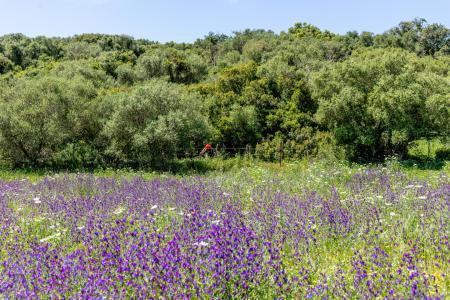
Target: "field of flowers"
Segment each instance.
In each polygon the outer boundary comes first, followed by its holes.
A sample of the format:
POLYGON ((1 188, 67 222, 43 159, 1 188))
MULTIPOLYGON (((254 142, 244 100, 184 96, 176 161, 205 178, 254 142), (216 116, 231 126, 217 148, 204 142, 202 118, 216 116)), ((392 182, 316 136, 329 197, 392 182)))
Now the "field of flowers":
POLYGON ((211 176, 178 178, 169 176, 146 180, 142 178, 96 177, 92 175, 56 175, 34 182, 26 180, 0 181, 0 298, 12 299, 65 298, 85 299, 89 298, 200 299, 249 298, 253 299, 348 298, 430 298, 443 299, 450 294, 450 221, 450 184, 447 172, 436 172, 426 178, 418 179, 390 168, 374 167, 347 168, 342 166, 326 167, 313 165, 304 172, 283 172, 259 167, 211 176))

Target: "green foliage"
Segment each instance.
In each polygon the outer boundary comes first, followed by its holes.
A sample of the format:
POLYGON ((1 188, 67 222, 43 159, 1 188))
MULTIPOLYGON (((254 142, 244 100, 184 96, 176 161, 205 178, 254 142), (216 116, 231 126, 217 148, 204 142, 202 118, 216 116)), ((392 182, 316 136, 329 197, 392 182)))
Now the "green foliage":
POLYGON ((2 93, 0 101, 0 149, 2 157, 8 161, 14 166, 41 166, 49 164, 52 160, 54 154, 63 148, 66 143, 76 139, 78 134, 84 137, 89 125, 82 120, 84 109, 91 99, 95 97, 96 92, 92 84, 80 78, 76 78, 69 81, 59 78, 47 77, 42 79, 26 80, 21 80, 2 93))
POLYGON ((218 128, 221 134, 220 138, 218 140, 224 144, 234 148, 242 147, 248 144, 253 145, 261 138, 260 131, 260 125, 258 121, 256 109, 254 106, 239 106, 238 104, 234 104, 231 108, 226 116, 222 116, 218 123, 218 128))
POLYGON ((81 78, 94 85, 98 89, 109 86, 113 85, 113 77, 109 76, 106 71, 99 66, 97 61, 85 60, 79 60, 75 61, 60 62, 55 64, 50 70, 46 71, 46 75, 53 77, 63 78, 68 80, 72 80, 77 78, 81 78))
POLYGON ((438 24, 427 24, 426 20, 418 18, 407 22, 401 22, 398 26, 391 29, 382 35, 377 36, 375 39, 375 45, 383 47, 399 47, 421 55, 434 55, 441 50, 448 53, 450 46, 450 30, 442 25, 438 24))
POLYGON ((448 148, 446 149, 441 149, 436 151, 436 159, 439 160, 445 160, 450 161, 450 149, 448 148))
POLYGON ((61 40, 57 38, 47 38, 42 36, 31 39, 21 34, 11 34, 0 37, 0 53, 1 53, 18 68, 24 68, 35 65, 40 61, 52 60, 53 59, 59 59, 63 57, 63 50, 60 44, 61 40))
POLYGON ((201 81, 207 73, 207 65, 202 57, 194 53, 172 49, 159 49, 159 50, 146 53, 139 58, 136 68, 137 76, 142 80, 146 80, 157 77, 167 76, 171 82, 180 83, 192 83, 201 81))
POLYGON ((227 148, 257 148, 260 158, 274 160, 282 143, 284 156, 297 159, 310 155, 341 157, 343 148, 350 159, 382 159, 387 155, 397 154, 401 156, 419 139, 447 141, 450 135, 449 108, 450 50, 449 29, 439 24, 428 24, 423 18, 398 24, 383 34, 351 31, 343 35, 331 33, 305 23, 298 23, 281 34, 259 29, 238 31, 229 36, 212 33, 192 43, 157 43, 121 35, 85 34, 67 38, 27 37, 21 34, 0 36, 0 160, 15 166, 35 166, 57 168, 90 168, 94 166, 173 166, 172 158, 186 156, 207 142, 227 148))
POLYGON ((78 43, 78 42, 91 44, 92 45, 96 45, 102 49, 102 51, 129 51, 139 54, 141 49, 141 45, 147 45, 151 43, 143 40, 137 41, 133 38, 129 36, 123 35, 115 35, 93 34, 83 34, 72 37, 73 43, 78 43))
POLYGON ((422 160, 433 160, 431 159, 440 160, 446 160, 446 155, 449 151, 449 146, 437 139, 433 139, 431 140, 418 140, 411 144, 408 150, 408 157, 413 159, 422 160))
POLYGON ((65 144, 63 148, 59 151, 55 152, 52 158, 52 167, 58 169, 83 170, 87 168, 91 169, 100 168, 106 165, 102 154, 100 150, 92 145, 91 145, 86 142, 81 140, 81 141, 70 143, 65 144))
POLYGON ((448 53, 450 49, 450 30, 442 25, 438 24, 431 24, 422 30, 420 38, 420 44, 423 50, 422 50, 425 55, 433 55, 442 49, 448 53))
POLYGON ((227 36, 223 34, 216 34, 211 32, 206 36, 205 35, 204 39, 198 39, 195 43, 195 45, 201 48, 205 49, 208 54, 209 58, 209 63, 215 65, 216 63, 220 44, 227 40, 228 40, 228 36, 227 36))
POLYGON ((189 148, 192 143, 198 145, 207 140, 211 130, 208 122, 205 116, 201 114, 202 104, 200 97, 193 93, 188 93, 178 86, 161 81, 151 81, 142 86, 138 86, 129 93, 121 93, 108 97, 104 100, 114 108, 105 126, 103 133, 110 142, 107 149, 107 153, 114 162, 119 165, 146 166, 159 166, 174 158, 183 150, 189 148))
POLYGON ((296 136, 286 138, 279 132, 271 139, 264 140, 256 145, 255 154, 257 158, 270 161, 275 161, 281 159, 285 160, 293 159, 297 160, 306 157, 318 157, 330 159, 343 159, 342 151, 335 143, 335 141, 331 135, 327 132, 314 131, 311 127, 304 127, 296 131, 296 136))
POLYGON ((220 92, 225 93, 229 92, 233 93, 237 95, 241 93, 245 86, 247 84, 256 78, 257 64, 252 61, 245 64, 239 64, 235 66, 228 68, 224 69, 220 74, 219 79, 217 82, 217 87, 220 92))
POLYGON ((136 81, 136 76, 134 71, 131 65, 127 64, 123 64, 119 66, 118 66, 116 70, 117 76, 117 80, 120 84, 124 84, 131 85, 136 81))
POLYGON ((6 73, 7 72, 13 70, 14 66, 14 63, 9 59, 2 54, 0 54, 0 74, 6 73))
POLYGON ((425 67, 426 62, 405 51, 396 49, 361 51, 345 61, 328 67, 316 74, 314 81, 313 96, 319 100, 318 120, 333 132, 338 142, 346 147, 349 157, 366 159, 377 158, 382 158, 387 155, 396 154, 404 155, 410 142, 422 138, 428 138, 432 136, 448 136, 450 120, 450 87, 446 78, 427 71, 425 67))
POLYGON ((293 27, 289 28, 288 33, 298 38, 313 38, 329 40, 335 35, 328 31, 322 31, 318 28, 310 24, 304 23, 296 23, 293 27))
POLYGON ((207 73, 207 65, 202 57, 194 53, 182 53, 178 51, 172 51, 168 56, 166 60, 166 67, 169 77, 172 82, 181 83, 193 83, 202 80, 207 73))
POLYGON ((92 44, 82 41, 78 42, 75 42, 68 44, 65 50, 66 52, 66 56, 70 59, 85 59, 98 57, 102 50, 100 46, 96 44, 92 44))
POLYGON ((136 66, 136 72, 138 77, 142 80, 147 80, 152 78, 164 76, 166 74, 165 65, 165 59, 162 52, 147 52, 139 57, 136 66))
POLYGON ((102 52, 96 61, 98 62, 99 69, 103 70, 108 75, 116 79, 118 75, 118 67, 123 64, 134 64, 136 61, 136 56, 132 51, 122 52, 114 51, 112 52, 102 52))

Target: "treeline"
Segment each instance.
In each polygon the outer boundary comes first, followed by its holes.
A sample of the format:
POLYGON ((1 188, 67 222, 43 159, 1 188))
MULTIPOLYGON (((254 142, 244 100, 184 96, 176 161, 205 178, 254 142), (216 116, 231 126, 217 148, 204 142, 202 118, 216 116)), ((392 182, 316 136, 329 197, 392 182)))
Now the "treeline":
POLYGON ((190 44, 169 43, 163 44, 121 36, 85 34, 68 38, 27 37, 20 34, 0 36, 0 161, 14 167, 38 167, 73 168, 111 166, 156 167, 167 161, 187 155, 207 142, 233 149, 251 146, 261 159, 274 160, 281 146, 286 157, 298 158, 323 152, 335 152, 352 160, 382 159, 388 155, 405 156, 411 143, 419 139, 439 139, 446 141, 450 134, 450 29, 438 24, 429 24, 422 18, 404 22, 382 34, 350 32, 344 35, 335 34, 304 23, 299 23, 279 34, 263 30, 246 30, 229 36, 212 33, 190 44))

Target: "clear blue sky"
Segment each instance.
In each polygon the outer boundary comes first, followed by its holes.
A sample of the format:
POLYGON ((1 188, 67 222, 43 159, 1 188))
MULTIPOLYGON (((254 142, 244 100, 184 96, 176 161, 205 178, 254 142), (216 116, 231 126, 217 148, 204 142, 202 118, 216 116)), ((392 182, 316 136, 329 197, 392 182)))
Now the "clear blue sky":
POLYGON ((255 29, 270 29, 276 32, 284 31, 297 22, 307 22, 324 29, 339 33, 344 33, 350 30, 365 31, 380 33, 404 20, 410 20, 416 17, 424 17, 429 23, 438 22, 450 28, 450 0, 296 0, 139 0, 0 0, 0 35, 15 32, 20 32, 30 36, 44 35, 49 36, 69 36, 82 33, 102 33, 127 34, 136 37, 164 42, 168 41, 189 42, 203 36, 211 31, 228 34, 234 31, 248 28, 255 29))

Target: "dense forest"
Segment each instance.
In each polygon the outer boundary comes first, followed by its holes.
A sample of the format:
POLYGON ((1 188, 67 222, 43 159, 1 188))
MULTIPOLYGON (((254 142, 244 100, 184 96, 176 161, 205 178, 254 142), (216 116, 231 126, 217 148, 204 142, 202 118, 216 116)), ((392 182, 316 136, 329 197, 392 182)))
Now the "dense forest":
POLYGON ((119 35, 83 34, 68 38, 28 37, 21 34, 11 34, 0 37, 0 164, 15 167, 84 168, 89 167, 157 167, 166 161, 191 155, 207 142, 222 147, 231 155, 243 148, 251 149, 260 159, 273 160, 282 146, 284 156, 296 159, 324 152, 332 152, 353 161, 379 160, 390 155, 405 156, 411 143, 420 139, 439 139, 446 142, 450 135, 450 29, 438 24, 428 24, 423 18, 398 24, 382 34, 349 32, 343 36, 301 22, 279 34, 265 30, 243 30, 230 36, 212 33, 192 43, 160 43, 119 35))

